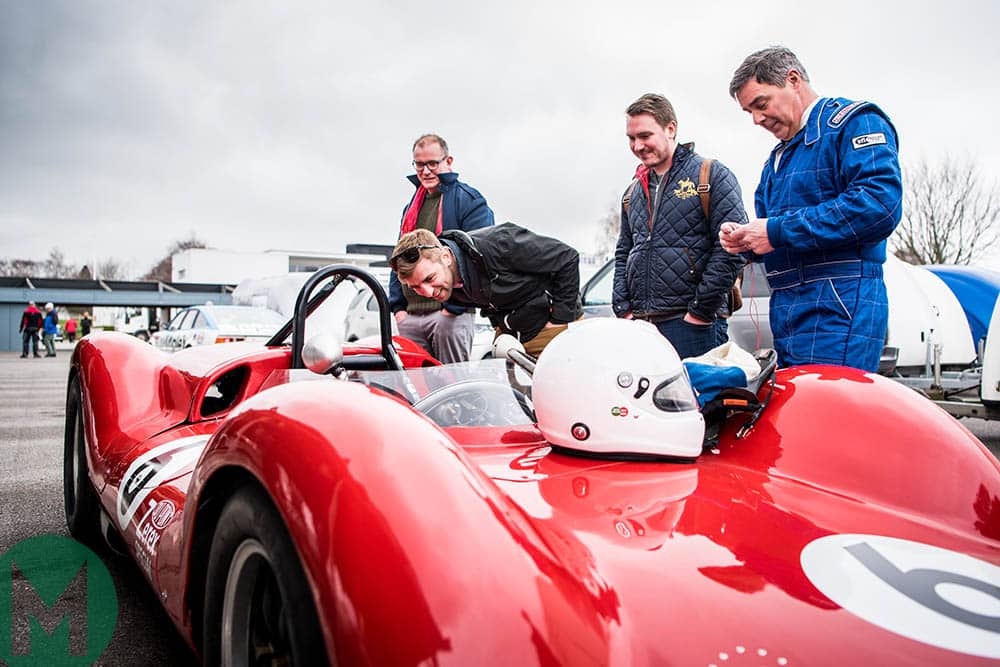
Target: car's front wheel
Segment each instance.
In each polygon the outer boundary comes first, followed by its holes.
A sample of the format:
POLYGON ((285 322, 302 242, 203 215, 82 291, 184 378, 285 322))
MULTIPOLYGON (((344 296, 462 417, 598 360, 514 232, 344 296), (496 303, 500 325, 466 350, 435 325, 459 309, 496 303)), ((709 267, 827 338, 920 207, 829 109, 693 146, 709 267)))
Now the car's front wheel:
POLYGON ((67 525, 72 536, 81 542, 92 543, 99 534, 99 507, 97 495, 89 479, 82 407, 82 394, 78 377, 74 377, 70 383, 67 397, 64 436, 64 506, 67 525))
POLYGON ((311 591, 295 549, 279 515, 267 494, 254 485, 247 485, 236 492, 227 502, 220 516, 210 551, 206 585, 204 636, 205 664, 236 665, 279 665, 326 664, 326 651, 311 591))

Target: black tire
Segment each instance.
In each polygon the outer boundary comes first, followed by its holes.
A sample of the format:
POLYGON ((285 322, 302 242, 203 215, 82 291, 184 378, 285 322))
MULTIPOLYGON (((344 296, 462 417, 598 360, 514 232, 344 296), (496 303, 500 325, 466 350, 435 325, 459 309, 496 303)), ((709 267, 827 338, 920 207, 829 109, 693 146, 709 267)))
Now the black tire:
POLYGON ((82 396, 78 377, 71 380, 67 396, 64 437, 64 506, 67 524, 70 533, 75 539, 88 544, 95 544, 100 534, 100 511, 98 497, 90 481, 87 461, 82 409, 82 396))
POLYGON ((227 502, 220 515, 212 541, 207 572, 203 640, 205 665, 327 664, 326 651, 311 591, 295 549, 278 513, 268 496, 257 486, 249 484, 239 489, 227 502))

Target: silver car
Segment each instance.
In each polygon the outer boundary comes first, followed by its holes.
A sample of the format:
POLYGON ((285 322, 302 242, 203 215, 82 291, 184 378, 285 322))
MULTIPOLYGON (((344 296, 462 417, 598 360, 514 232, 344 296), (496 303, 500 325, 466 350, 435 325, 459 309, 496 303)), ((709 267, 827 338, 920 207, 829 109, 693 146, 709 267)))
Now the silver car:
MULTIPOLYGON (((773 339, 768 319, 770 290, 767 281, 763 264, 759 263, 747 264, 744 270, 742 288, 743 306, 728 319, 728 331, 729 339, 745 350, 754 351, 760 349, 773 347, 773 339)), ((613 317, 612 300, 614 269, 614 259, 610 260, 589 279, 581 291, 585 317, 613 317)))
POLYGON ((263 307, 245 306, 204 305, 186 308, 173 317, 165 328, 153 334, 151 342, 155 347, 167 351, 175 351, 193 346, 238 341, 259 341, 262 345, 287 321, 278 312, 263 307))

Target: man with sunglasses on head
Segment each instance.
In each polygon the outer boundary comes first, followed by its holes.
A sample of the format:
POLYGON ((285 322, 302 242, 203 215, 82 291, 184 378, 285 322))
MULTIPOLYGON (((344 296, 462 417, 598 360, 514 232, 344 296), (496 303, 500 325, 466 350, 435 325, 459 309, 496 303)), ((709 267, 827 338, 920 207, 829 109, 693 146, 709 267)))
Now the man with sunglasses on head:
POLYGON ((480 307, 500 333, 514 334, 523 344, 527 353, 537 357, 549 342, 583 314, 579 296, 579 255, 575 249, 555 239, 538 235, 520 226, 508 222, 466 233, 459 230, 445 231, 437 237, 427 230, 419 229, 402 236, 393 252, 390 265, 400 281, 418 294, 444 304, 462 307, 480 307))
MULTIPOLYGON (((458 174, 451 170, 453 158, 444 139, 434 134, 426 134, 416 139, 412 151, 415 174, 408 177, 417 189, 403 212, 400 237, 419 228, 435 234, 454 229, 468 231, 494 225, 494 216, 485 199, 477 190, 458 180, 458 174)), ((445 364, 468 360, 474 332, 473 316, 467 308, 439 302, 416 293, 401 284, 394 272, 390 277, 389 301, 400 335, 419 343, 434 357, 445 364)))

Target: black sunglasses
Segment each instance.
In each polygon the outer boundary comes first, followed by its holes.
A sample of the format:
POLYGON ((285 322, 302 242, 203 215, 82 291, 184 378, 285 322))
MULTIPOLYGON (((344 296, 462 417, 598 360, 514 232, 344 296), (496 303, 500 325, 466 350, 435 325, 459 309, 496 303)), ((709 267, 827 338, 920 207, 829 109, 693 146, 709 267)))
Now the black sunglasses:
POLYGON ((440 248, 440 245, 431 245, 423 244, 404 249, 392 256, 389 261, 390 267, 396 271, 398 259, 402 259, 409 263, 414 263, 418 262, 421 256, 421 251, 425 249, 440 248))

